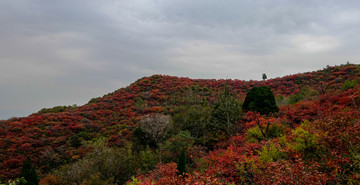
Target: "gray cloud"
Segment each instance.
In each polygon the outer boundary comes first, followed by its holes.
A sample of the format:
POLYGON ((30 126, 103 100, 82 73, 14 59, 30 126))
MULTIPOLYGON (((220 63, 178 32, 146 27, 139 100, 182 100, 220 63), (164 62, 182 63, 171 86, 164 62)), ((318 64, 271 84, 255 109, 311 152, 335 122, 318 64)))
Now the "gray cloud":
POLYGON ((266 72, 269 78, 320 69, 328 65, 335 65, 350 61, 357 64, 359 55, 360 2, 354 0, 348 1, 315 0, 303 1, 229 0, 225 1, 205 0, 192 1, 188 0, 140 0, 136 1, 114 0, 103 1, 57 0, 51 1, 39 0, 29 1, 0 1, 0 84, 1 88, 0 105, 0 120, 15 116, 25 116, 42 108, 59 105, 84 104, 91 98, 102 95, 128 85, 140 77, 155 74, 164 74, 202 78, 217 78, 260 79, 262 73, 266 72))

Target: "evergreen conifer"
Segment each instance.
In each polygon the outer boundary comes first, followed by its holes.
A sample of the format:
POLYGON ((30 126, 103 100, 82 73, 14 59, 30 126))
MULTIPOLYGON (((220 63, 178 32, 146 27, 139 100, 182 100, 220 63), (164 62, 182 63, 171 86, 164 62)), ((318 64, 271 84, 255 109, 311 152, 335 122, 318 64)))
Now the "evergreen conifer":
POLYGON ((268 114, 272 112, 276 112, 280 111, 276 104, 274 95, 273 94, 270 88, 270 87, 265 86, 261 86, 259 87, 255 87, 250 90, 247 94, 244 102, 242 106, 243 110, 248 111, 252 111, 257 112, 261 114, 268 114))
POLYGON ((186 156, 185 151, 186 150, 182 149, 179 157, 179 161, 177 165, 177 167, 179 175, 184 175, 185 172, 186 174, 186 156))
MULTIPOLYGON (((32 165, 31 159, 28 156, 26 160, 24 163, 21 171, 21 175, 20 176, 25 178, 26 182, 27 181, 26 185, 34 185, 38 185, 39 184, 39 180, 35 169, 32 165)), ((23 182, 20 182, 20 185, 25 185, 23 182)))

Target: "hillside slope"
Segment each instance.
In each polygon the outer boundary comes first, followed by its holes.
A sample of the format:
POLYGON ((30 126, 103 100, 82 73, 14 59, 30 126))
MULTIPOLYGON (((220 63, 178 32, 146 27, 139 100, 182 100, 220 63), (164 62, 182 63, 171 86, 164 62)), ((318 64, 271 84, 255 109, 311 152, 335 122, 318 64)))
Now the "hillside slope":
MULTIPOLYGON (((124 179, 114 175, 106 175, 101 170, 89 176, 75 177, 73 182, 81 184, 90 179, 96 179, 113 183, 123 183, 133 175, 149 174, 136 178, 144 183, 153 181, 160 184, 168 178, 180 183, 191 183, 210 180, 217 183, 239 183, 243 182, 254 183, 272 182, 287 183, 297 181, 326 183, 354 181, 359 180, 360 122, 359 114, 360 100, 358 78, 360 74, 360 66, 351 64, 326 68, 322 70, 261 81, 191 79, 160 75, 142 78, 125 88, 120 89, 101 98, 94 98, 87 104, 82 106, 56 107, 52 109, 44 109, 27 117, 0 121, 0 179, 13 179, 19 176, 23 162, 30 156, 40 177, 44 178, 54 177, 59 183, 64 182, 60 174, 73 170, 73 166, 91 158, 98 148, 104 147, 120 153, 129 149, 137 157, 147 152, 147 159, 153 157, 152 161, 148 161, 149 167, 135 165, 130 169, 117 169, 116 174, 123 174, 124 179), (187 127, 180 122, 186 122, 185 118, 199 120, 207 115, 209 119, 202 122, 211 125, 213 110, 220 101, 225 87, 229 88, 235 100, 241 102, 252 87, 263 85, 269 86, 275 95, 281 112, 270 116, 257 116, 251 113, 242 112, 239 119, 234 125, 234 132, 227 136, 221 131, 210 128, 208 132, 196 135, 195 126, 187 127), (171 125, 161 139, 156 139, 151 143, 140 143, 134 134, 145 115, 171 115, 171 125), (172 146, 180 146, 185 147, 188 159, 189 174, 186 179, 175 174, 179 153, 178 149, 166 149, 172 146), (256 125, 269 124, 274 128, 281 128, 278 135, 267 138, 256 137, 256 125), (97 147, 98 140, 103 140, 105 146, 97 147), (185 137, 191 144, 181 145, 185 137), (180 129, 174 128, 176 123, 180 124, 180 129), (163 166, 159 165, 154 169, 158 162, 162 162, 163 166), (187 110, 193 110, 194 116, 187 110), (180 144, 175 144, 178 139, 180 144)), ((135 158, 133 163, 140 163, 135 158)))

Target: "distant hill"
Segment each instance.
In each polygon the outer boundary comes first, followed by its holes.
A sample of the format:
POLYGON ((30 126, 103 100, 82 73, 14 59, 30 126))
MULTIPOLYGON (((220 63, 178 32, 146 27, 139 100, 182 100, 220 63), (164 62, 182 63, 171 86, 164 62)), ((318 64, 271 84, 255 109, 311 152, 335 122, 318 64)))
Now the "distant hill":
POLYGON ((238 183, 257 183, 261 184, 272 183, 288 184, 292 182, 305 183, 358 183, 360 178, 360 98, 359 89, 360 65, 348 64, 337 66, 327 67, 321 70, 260 81, 249 81, 226 79, 198 79, 161 75, 156 75, 142 78, 130 85, 98 98, 93 98, 84 106, 60 106, 44 109, 27 117, 5 120, 0 122, 0 179, 6 180, 18 178, 23 164, 28 155, 31 159, 43 184, 52 182, 84 184, 94 182, 111 184, 124 183, 134 175, 133 182, 140 181, 145 184, 151 182, 161 184, 170 182, 180 184, 211 181, 215 184, 238 183), (236 122, 232 123, 232 134, 227 134, 214 120, 215 111, 223 101, 243 102, 247 92, 254 87, 264 85, 270 87, 280 109, 279 113, 263 116, 248 112, 238 112, 236 122), (176 164, 179 160, 180 148, 186 150, 188 174, 186 178, 176 175, 176 164), (232 95, 224 99, 224 92, 227 87, 232 95), (261 129, 258 125, 270 132, 265 136, 260 134, 261 129), (149 129, 146 124, 154 124, 149 129), (73 175, 65 177, 68 172, 73 175))

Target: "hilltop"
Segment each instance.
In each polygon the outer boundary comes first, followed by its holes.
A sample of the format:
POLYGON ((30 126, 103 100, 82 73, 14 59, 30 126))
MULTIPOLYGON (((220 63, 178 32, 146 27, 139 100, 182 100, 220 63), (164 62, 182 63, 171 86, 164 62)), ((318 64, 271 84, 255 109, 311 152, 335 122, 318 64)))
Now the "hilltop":
POLYGON ((93 98, 84 106, 61 106, 45 109, 24 118, 14 118, 0 122, 0 179, 14 179, 20 176, 22 166, 27 157, 30 157, 42 182, 64 184, 89 184, 93 183, 104 184, 125 183, 133 176, 132 182, 164 184, 169 183, 181 184, 210 181, 214 184, 239 183, 310 183, 359 183, 360 176, 360 88, 359 83, 360 65, 349 64, 324 68, 320 70, 261 81, 249 81, 225 79, 194 79, 162 75, 156 75, 142 78, 130 85, 98 98, 93 98), (242 104, 248 92, 254 87, 267 86, 271 88, 280 109, 278 113, 267 115, 260 115, 234 108, 229 109, 221 108, 222 102, 229 102, 236 106, 242 104), (182 148, 185 152, 187 175, 183 177, 176 174, 182 148), (235 116, 231 124, 231 132, 225 130, 220 123, 224 112, 235 116), (261 135, 261 125, 270 132, 265 135, 261 135), (225 96, 227 89, 230 94, 225 96))

